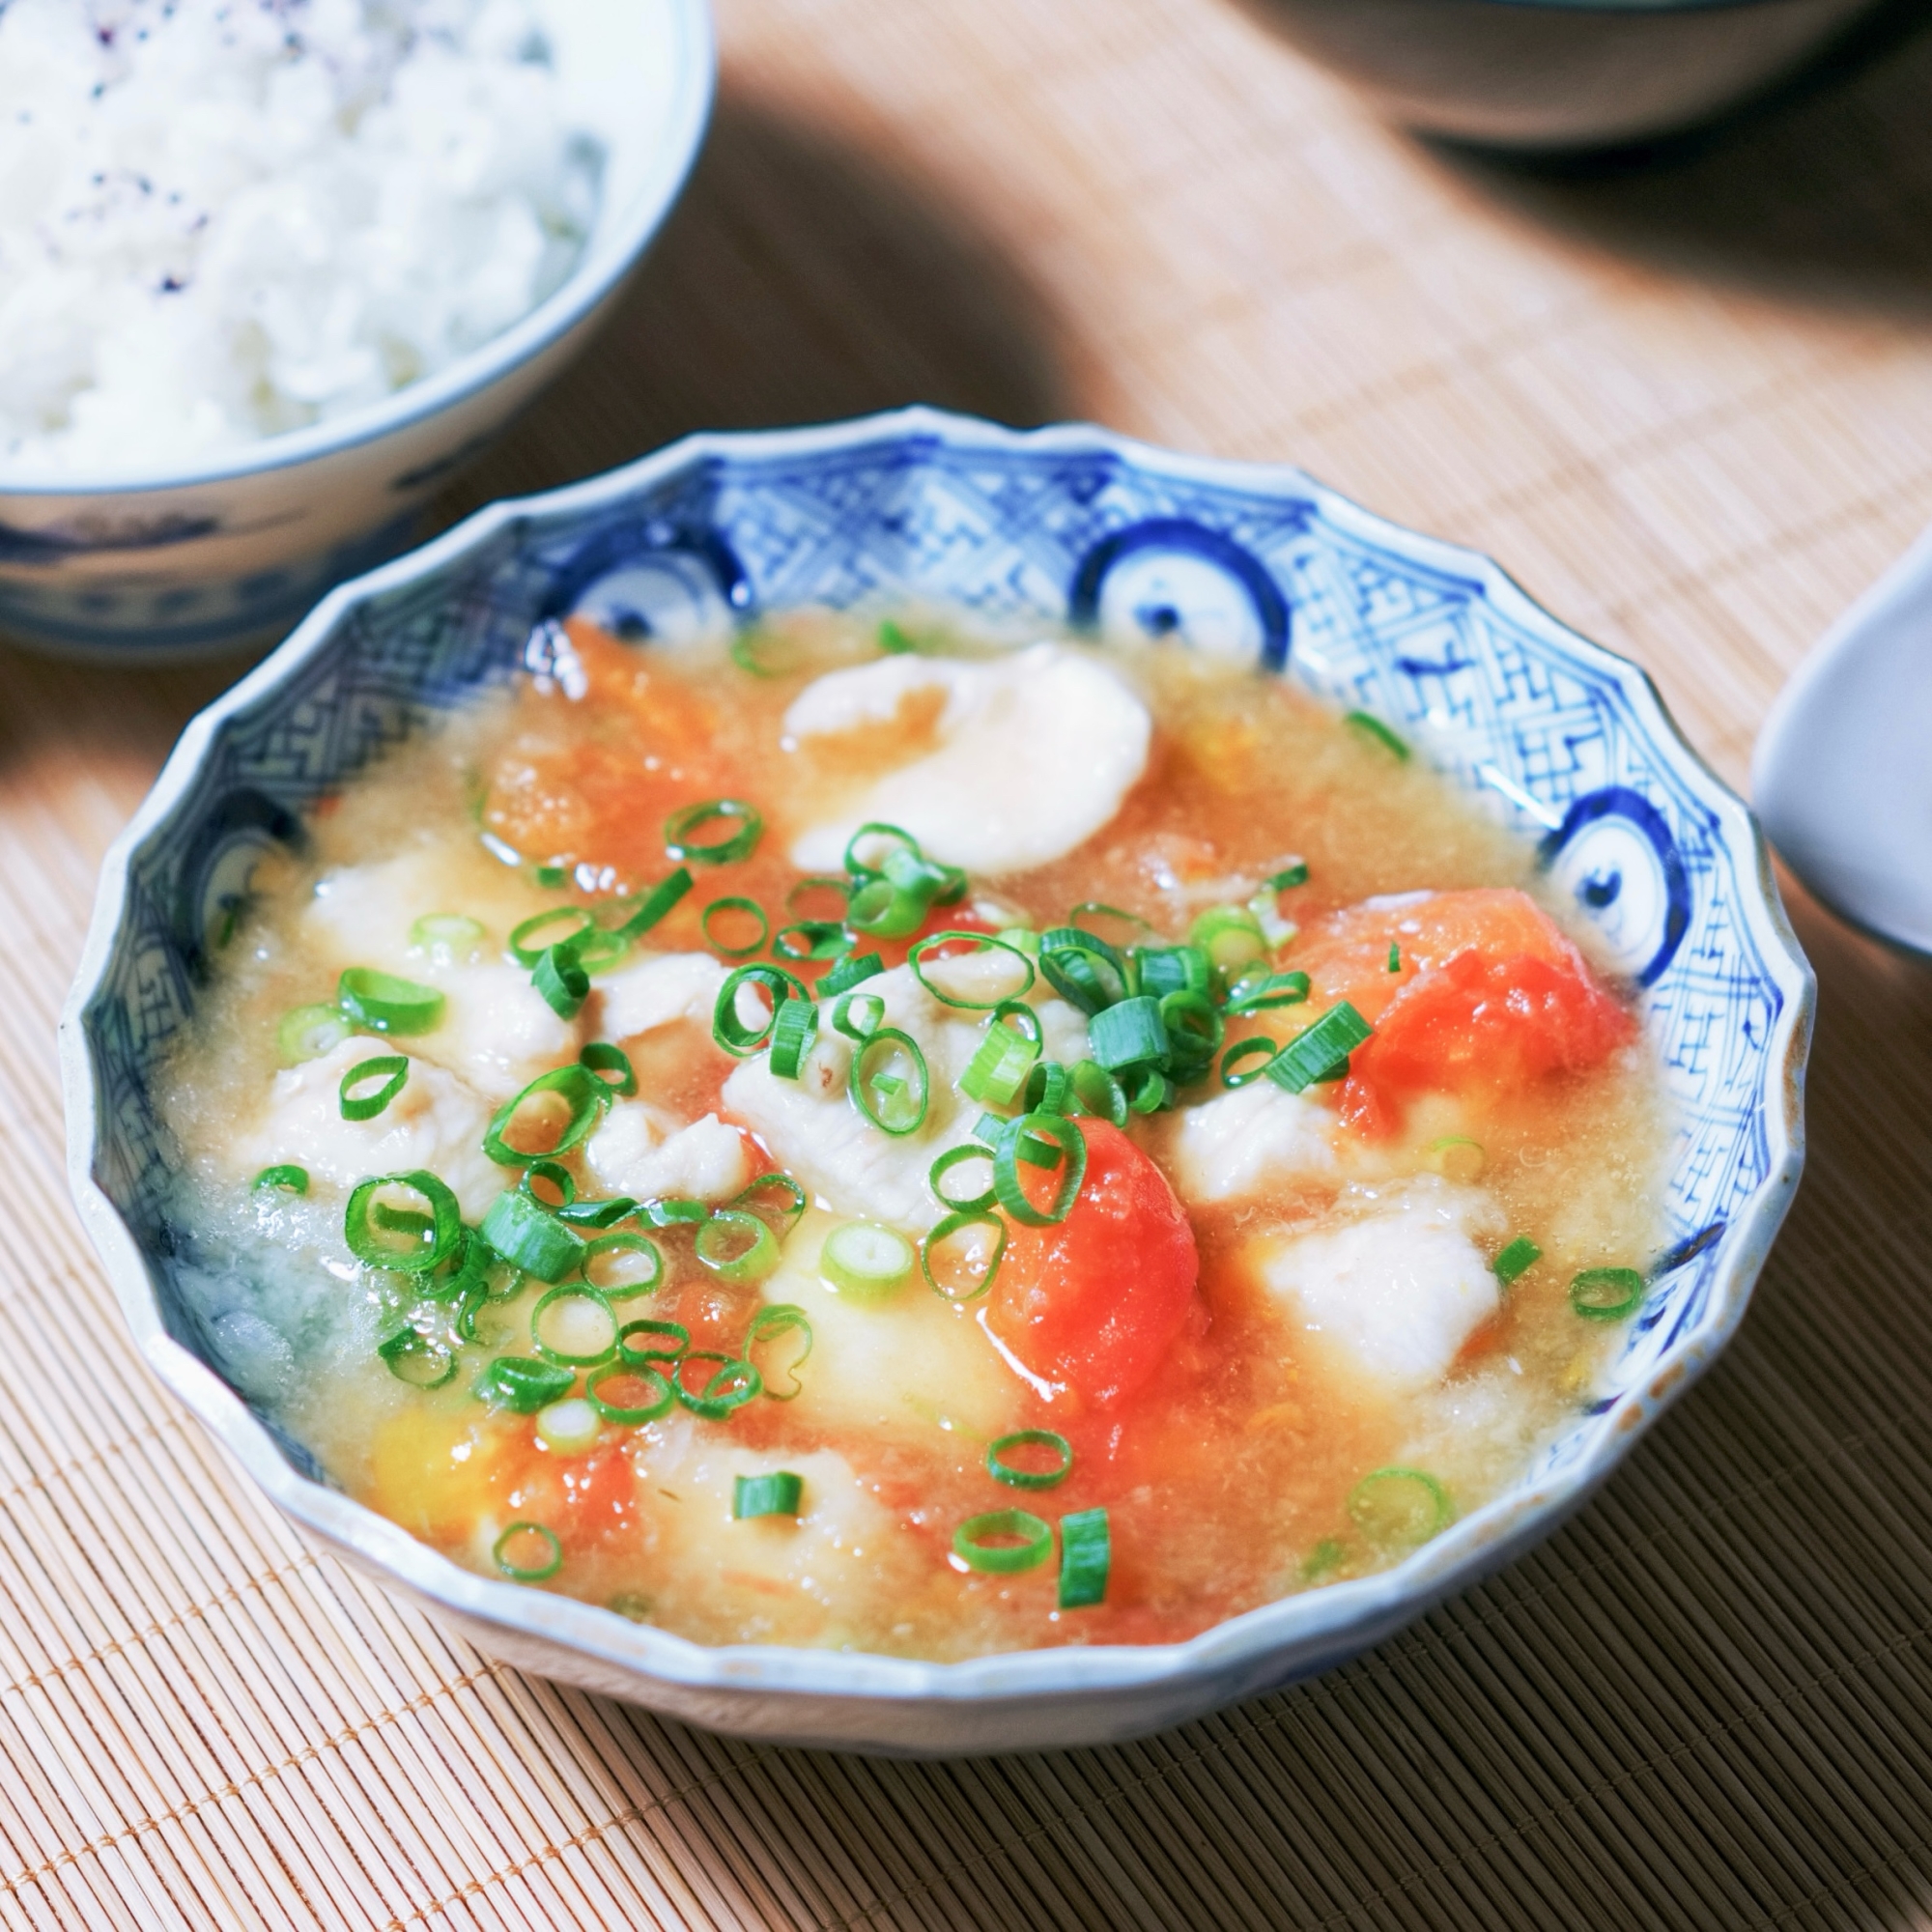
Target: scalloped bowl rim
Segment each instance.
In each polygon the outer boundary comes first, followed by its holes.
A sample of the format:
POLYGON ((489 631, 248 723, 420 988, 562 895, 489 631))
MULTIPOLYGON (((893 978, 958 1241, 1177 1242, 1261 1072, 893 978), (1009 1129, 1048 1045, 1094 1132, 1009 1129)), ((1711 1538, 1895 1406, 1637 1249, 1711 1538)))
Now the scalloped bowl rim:
POLYGON ((1310 1671, 1371 1640, 1499 1566, 1572 1511, 1731 1338, 1798 1180, 1804 1158, 1802 1089, 1816 986, 1776 894, 1767 844, 1747 807, 1689 745, 1643 669, 1560 624, 1488 557, 1381 519, 1295 469, 1180 455, 1080 422, 1019 433, 921 408, 810 429, 698 434, 596 479, 485 507, 424 547, 330 591, 281 647, 189 724, 142 807, 106 854, 86 948, 59 1026, 71 1189, 147 1361, 288 1515, 409 1591, 474 1624, 566 1646, 626 1674, 736 1698, 755 1691, 791 1699, 973 1703, 1140 1690, 1208 1678, 1292 1651, 1311 1654, 1310 1671), (1725 843, 1751 850, 1757 890, 1744 900, 1785 997, 1765 1057, 1764 1106, 1771 1158, 1747 1209, 1730 1223, 1741 1238, 1715 1277, 1705 1313, 1605 1416, 1597 1449, 1553 1479, 1509 1492, 1463 1518, 1395 1569, 1262 1605, 1178 1644, 1054 1647, 941 1663, 782 1645, 704 1646, 586 1604, 466 1571, 351 1497, 298 1474, 239 1395, 166 1331, 139 1245, 92 1175, 99 1132, 92 1057, 80 1015, 104 980, 119 938, 131 857, 176 810, 227 719, 260 701, 325 650, 360 601, 427 577, 524 517, 591 509, 717 458, 815 455, 905 439, 936 439, 949 446, 1109 453, 1128 465, 1212 486, 1310 496, 1338 526, 1399 545, 1409 556, 1479 581, 1501 610, 1561 639, 1619 682, 1654 739, 1702 776, 1725 843))
POLYGON ((489 387, 576 327, 623 280, 666 222, 695 163, 711 115, 716 88, 716 37, 708 0, 663 0, 680 32, 667 96, 670 110, 626 219, 593 242, 556 290, 508 327, 434 374, 340 416, 214 453, 199 465, 177 470, 89 473, 0 468, 0 497, 116 497, 213 486, 287 469, 376 441, 435 415, 489 387))

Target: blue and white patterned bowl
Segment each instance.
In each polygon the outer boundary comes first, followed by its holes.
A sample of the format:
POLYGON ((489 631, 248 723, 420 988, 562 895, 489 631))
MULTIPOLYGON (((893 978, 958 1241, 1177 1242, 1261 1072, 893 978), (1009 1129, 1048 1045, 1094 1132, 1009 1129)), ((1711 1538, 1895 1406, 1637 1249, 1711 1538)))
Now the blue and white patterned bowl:
POLYGON ((959 1752, 1122 1739, 1309 1674, 1362 1649, 1546 1534, 1714 1356, 1733 1330, 1798 1179, 1813 981, 1780 908, 1762 840, 1745 806, 1685 747, 1642 672, 1563 628, 1484 558, 1385 524, 1297 472, 1179 458, 1078 425, 1025 435, 915 410, 826 430, 696 438, 598 481, 486 510, 432 545, 335 591, 272 657, 190 725, 149 800, 111 852, 62 1040, 73 1193, 149 1361, 287 1512, 334 1547, 513 1662, 726 1731, 900 1752, 959 1752), (193 1234, 169 1222, 170 1142, 152 1102, 153 1070, 198 1000, 206 938, 264 850, 373 756, 523 663, 557 615, 584 609, 640 641, 807 601, 848 607, 907 594, 959 602, 1000 623, 1073 621, 1238 657, 1390 721, 1470 794, 1541 838, 1544 860, 1635 983, 1682 1121, 1668 1198, 1670 1251, 1606 1384, 1522 1482, 1392 1570, 1238 1615, 1184 1645, 1054 1649, 946 1665, 780 1647, 703 1648, 600 1609, 466 1572, 336 1492, 222 1379, 220 1347, 175 1284, 193 1234))
POLYGON ((582 257, 560 287, 510 327, 440 371, 384 399, 330 420, 154 473, 83 478, 0 468, 0 637, 47 652, 111 662, 149 664, 271 640, 332 585, 407 545, 422 506, 587 344, 666 219, 694 163, 713 100, 715 53, 708 0, 558 0, 548 29, 573 112, 605 145, 601 204, 582 257))

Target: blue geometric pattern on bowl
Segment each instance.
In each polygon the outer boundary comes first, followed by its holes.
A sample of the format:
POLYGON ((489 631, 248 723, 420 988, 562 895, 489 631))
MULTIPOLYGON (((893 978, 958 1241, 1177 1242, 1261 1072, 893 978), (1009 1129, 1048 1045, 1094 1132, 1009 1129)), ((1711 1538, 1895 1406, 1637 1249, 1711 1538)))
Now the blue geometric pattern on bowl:
POLYGON ((1019 436, 923 411, 824 431, 696 440, 614 476, 493 513, 340 593, 232 697, 179 793, 128 851, 126 907, 79 1016, 101 1122, 92 1170, 145 1254, 168 1333, 217 1371, 221 1358, 169 1278, 185 1237, 166 1221, 172 1150, 150 1097, 155 1065, 192 1009, 211 934, 234 913, 264 842, 300 838, 300 814, 379 753, 548 647, 551 620, 581 609, 630 639, 664 642, 782 606, 880 607, 909 597, 963 605, 1002 632, 1066 620, 1251 662, 1386 722, 1501 818, 1541 836, 1541 860, 1634 984, 1678 1113, 1668 1196, 1669 1246, 1609 1379, 1521 1488, 1602 1469, 1656 1404, 1729 1334, 1797 1177, 1799 1083, 1811 989, 1745 809, 1677 740, 1643 674, 1558 625, 1483 559, 1384 524, 1297 473, 1190 462, 1081 427, 1019 436))

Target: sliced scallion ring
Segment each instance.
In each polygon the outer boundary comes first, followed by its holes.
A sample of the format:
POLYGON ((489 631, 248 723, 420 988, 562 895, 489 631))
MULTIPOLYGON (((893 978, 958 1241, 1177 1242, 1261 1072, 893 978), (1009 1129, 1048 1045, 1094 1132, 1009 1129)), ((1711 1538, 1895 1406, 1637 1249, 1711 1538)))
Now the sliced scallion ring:
POLYGON ((714 1007, 712 1033, 715 1043, 737 1059, 750 1058, 767 1043, 780 1010, 788 1000, 806 1001, 810 997, 798 978, 774 965, 761 962, 736 968, 724 981, 714 1007), (763 992, 772 1002, 771 1013, 758 1024, 749 1023, 740 1010, 740 992, 748 987, 763 992))
POLYGON ((593 914, 581 906, 567 905, 549 909, 522 922, 508 934, 507 947, 516 962, 526 969, 534 969, 549 951, 556 945, 568 945, 597 930, 593 914))
POLYGON ((625 920, 607 930, 611 941, 627 944, 654 926, 693 889, 693 875, 681 865, 655 886, 625 920))
POLYGON ((916 932, 930 911, 931 897, 895 885, 891 880, 882 877, 867 881, 856 889, 847 910, 845 924, 854 932, 870 938, 905 938, 916 932))
POLYGON ((883 822, 867 822, 858 828, 849 840, 843 856, 845 869, 856 879, 865 880, 882 875, 886 860, 895 851, 908 853, 916 858, 923 856, 917 840, 902 828, 883 822))
POLYGON ((588 998, 590 985, 589 977, 574 945, 561 943, 548 948, 538 960, 531 977, 533 987, 559 1018, 567 1021, 575 1018, 588 998))
POLYGON ((803 1215, 810 1201, 806 1190, 788 1175, 774 1170, 760 1176, 746 1186, 727 1206, 752 1212, 766 1220, 781 1238, 788 1234, 803 1215))
POLYGON ((443 913, 424 915, 412 923, 410 934, 412 944, 433 953, 438 953, 447 958, 471 952, 487 938, 486 929, 481 923, 466 915, 443 913))
POLYGON ((1276 1041, 1265 1036, 1253 1036, 1236 1042, 1228 1048, 1222 1059, 1221 1076, 1224 1086, 1235 1089, 1261 1077, 1279 1050, 1276 1041), (1241 1070, 1243 1062, 1254 1061, 1253 1066, 1241 1070))
POLYGON ((689 1349, 690 1337, 688 1329, 678 1322, 653 1319, 639 1319, 623 1323, 618 1330, 617 1349, 621 1361, 635 1369, 678 1361, 689 1349), (669 1346, 642 1346, 646 1343, 662 1343, 669 1346))
POLYGON ((1116 1075, 1131 1067, 1150 1066, 1165 1068, 1170 1057, 1170 1040, 1162 1015, 1162 1001, 1147 994, 1122 999, 1092 1016, 1088 1030, 1092 1061, 1116 1075))
POLYGON ((1129 974, 1126 960, 1109 942, 1075 925, 1049 928, 1040 939, 1039 970, 1056 991, 1091 1017, 1127 995, 1129 974))
POLYGON ((377 1055, 357 1063, 343 1075, 338 1090, 340 1113, 343 1120, 359 1122, 379 1117, 401 1093, 408 1082, 411 1064, 406 1055, 377 1055))
POLYGON ((345 1211, 344 1239, 354 1256, 371 1265, 419 1274, 427 1273, 454 1256, 465 1236, 460 1208, 453 1193, 439 1177, 423 1169, 364 1179, 352 1192, 345 1211), (412 1208, 382 1217, 383 1196, 387 1190, 403 1190, 429 1204, 427 1216, 412 1208), (382 1239, 384 1228, 400 1239, 382 1239))
POLYGON ((915 943, 906 960, 919 983, 941 1005, 971 1010, 992 1010, 1021 1000, 1034 984, 1037 976, 1034 962, 1024 952, 987 933, 953 930, 933 934, 915 943), (1020 978, 1009 968, 1004 973, 1009 984, 996 988, 969 984, 962 986, 956 975, 949 976, 944 969, 949 963, 958 962, 969 974, 983 973, 988 955, 1004 955, 1019 969, 1020 978), (938 957, 928 957, 942 948, 958 949, 964 947, 968 952, 951 951, 938 957))
MULTIPOLYGON (((946 1215, 920 1241, 921 1268, 933 1292, 948 1301, 963 1302, 976 1299, 992 1286, 1008 1243, 1008 1226, 998 1214, 986 1209, 959 1209, 946 1215), (939 1278, 943 1269, 950 1277, 956 1274, 944 1252, 948 1243, 971 1229, 991 1231, 991 1247, 978 1274, 969 1274, 955 1287, 939 1278)), ((966 1257, 969 1267, 979 1260, 978 1256, 966 1257)))
POLYGON ((1645 1288, 1644 1276, 1636 1270, 1625 1267, 1608 1267, 1581 1270, 1574 1276, 1568 1293, 1573 1311, 1587 1320, 1602 1321, 1619 1321, 1634 1312, 1641 1302, 1645 1288))
POLYGON ((510 1579, 526 1583, 542 1582, 556 1575, 564 1565, 562 1543, 551 1529, 534 1521, 521 1520, 507 1526, 494 1544, 492 1553, 498 1569, 510 1579))
POLYGON ((377 1352, 394 1377, 412 1386, 426 1389, 443 1386, 456 1375, 458 1365, 456 1354, 446 1344, 412 1327, 403 1327, 378 1346, 377 1352))
POLYGON ((1395 756, 1400 761, 1408 761, 1410 750, 1406 742, 1386 724, 1366 711, 1355 710, 1345 714, 1344 722, 1360 735, 1395 756))
POLYGON ((602 1419, 623 1426, 637 1426, 659 1418, 668 1412, 676 1401, 668 1378, 657 1368, 620 1360, 594 1370, 585 1381, 585 1398, 602 1419))
POLYGON ((763 1307, 751 1322, 744 1345, 742 1359, 758 1367, 766 1397, 781 1402, 794 1401, 804 1388, 797 1374, 813 1350, 813 1331, 805 1310, 793 1304, 780 1303, 763 1307), (803 1346, 780 1371, 789 1378, 791 1386, 783 1391, 774 1386, 771 1376, 757 1361, 753 1350, 787 1334, 803 1335, 803 1346))
POLYGON ((1064 1516, 1060 1523, 1062 1557, 1058 1587, 1058 1605, 1061 1609, 1092 1606, 1104 1602, 1110 1570, 1110 1527, 1107 1510, 1102 1506, 1064 1516))
POLYGON ((1091 1059, 1081 1059, 1069 1070, 1069 1110, 1106 1121, 1118 1127, 1125 1127, 1129 1111, 1124 1089, 1115 1076, 1091 1059))
POLYGON ((433 1030, 441 1018, 446 1003, 441 991, 372 968, 353 967, 344 970, 338 980, 338 1002, 343 1011, 357 1023, 379 1033, 400 1036, 418 1035, 433 1030))
POLYGON ((832 998, 847 992, 864 981, 884 972, 883 959, 877 952, 848 953, 839 958, 833 968, 816 981, 816 990, 822 998, 832 998))
POLYGON ((1058 1062, 1045 1062, 1036 1065, 1028 1077, 1023 1094, 1023 1104, 1026 1110, 1065 1114, 1073 1104, 1072 1083, 1068 1069, 1058 1062))
POLYGON ((700 916, 700 929, 707 944, 726 959, 744 959, 761 950, 770 934, 770 921, 756 900, 741 895, 729 895, 710 901, 700 916), (725 932, 721 935, 716 923, 722 919, 727 922, 725 932), (755 933, 747 923, 755 922, 755 933))
POLYGON ((818 1023, 818 1009, 815 1001, 787 1000, 779 1005, 771 1032, 768 1065, 774 1076, 790 1080, 799 1079, 803 1065, 816 1037, 818 1023))
POLYGON ((310 1186, 310 1177, 304 1168, 293 1163, 269 1166, 256 1175, 251 1186, 257 1191, 265 1189, 305 1196, 310 1186))
POLYGON ((950 1148, 935 1159, 929 1171, 927 1183, 930 1190, 943 1207, 954 1212, 978 1213, 991 1208, 997 1201, 997 1194, 991 1180, 991 1153, 987 1147, 972 1144, 950 1148), (986 1163, 987 1184, 983 1190, 970 1197, 954 1197, 946 1192, 942 1182, 948 1175, 960 1166, 977 1162, 986 1163))
POLYGON ((554 1211, 573 1206, 577 1196, 577 1180, 568 1168, 551 1158, 531 1161, 519 1182, 520 1189, 539 1206, 554 1211), (540 1185, 554 1190, 556 1198, 553 1200, 537 1191, 540 1185))
POLYGON ((784 902, 786 911, 797 915, 807 923, 839 924, 851 889, 851 878, 841 875, 810 875, 798 880, 788 889, 784 902), (816 893, 824 893, 833 903, 814 914, 801 902, 816 893))
POLYGON ((698 1231, 692 1247, 696 1260, 717 1278, 734 1286, 756 1284, 776 1271, 781 1260, 779 1244, 767 1223, 753 1213, 734 1208, 716 1210, 698 1231))
POLYGON ((624 1096, 634 1095, 638 1089, 636 1073, 627 1055, 614 1044, 600 1041, 584 1045, 578 1062, 614 1094, 624 1096))
POLYGON ((1138 946, 1133 956, 1138 991, 1159 998, 1178 992, 1208 993, 1213 985, 1213 966, 1206 952, 1197 946, 1138 946))
POLYGON ((1295 859, 1290 861, 1264 882, 1267 889, 1276 892, 1292 889, 1305 884, 1309 876, 1309 868, 1305 861, 1295 859))
POLYGON ((1365 1538, 1379 1550, 1398 1550, 1418 1547, 1447 1527, 1454 1518, 1454 1508, 1446 1490, 1438 1480, 1416 1469, 1390 1466, 1375 1471, 1356 1484, 1347 1499, 1348 1513, 1365 1538))
POLYGON ((837 959, 851 952, 854 942, 841 922, 805 921, 782 926, 773 937, 773 950, 779 956, 794 961, 837 959))
POLYGON ((517 1413, 532 1414, 566 1395, 576 1382, 576 1371, 526 1356, 500 1356, 492 1361, 477 1379, 474 1392, 481 1399, 517 1413))
POLYGON ((1169 1064, 1165 1069, 1177 1078, 1196 1078, 1210 1065, 1225 1037, 1226 1028, 1221 1014, 1207 996, 1187 989, 1161 996, 1159 1003, 1160 1018, 1169 1042, 1169 1064))
POLYGON ((1068 917, 1068 923, 1107 940, 1118 949, 1123 949, 1135 943, 1138 935, 1151 932, 1150 923, 1138 914, 1103 902, 1087 901, 1074 905, 1068 917))
POLYGON ((1491 1266, 1498 1281, 1505 1287, 1510 1286, 1541 1259, 1544 1251, 1525 1235, 1512 1239, 1496 1256, 1491 1266))
POLYGON ((866 1037, 853 1058, 848 1088, 854 1105, 865 1120, 895 1138, 913 1133, 924 1122, 929 1101, 929 1073, 923 1051, 911 1037, 897 1028, 880 1025, 866 1037))
POLYGON ((902 1234, 875 1222, 852 1221, 832 1230, 821 1248, 819 1270, 845 1296, 860 1302, 880 1301, 896 1292, 910 1276, 919 1259, 913 1245, 902 1234))
POLYGON ((484 1217, 478 1232, 484 1243, 515 1267, 546 1283, 562 1283, 580 1269, 584 1249, 583 1238, 543 1205, 518 1188, 499 1194, 484 1217))
POLYGON ((612 1300, 626 1300, 651 1293, 662 1286, 667 1274, 663 1255, 656 1243, 640 1233, 621 1231, 595 1236, 584 1245, 581 1268, 582 1280, 612 1300))
POLYGON ((988 1445, 985 1467, 993 1479, 1010 1487, 1028 1490, 1040 1490, 1056 1486, 1069 1474, 1073 1461, 1072 1446, 1066 1437, 1051 1430, 1027 1429, 1001 1436, 988 1445), (1005 1460, 1011 1451, 1046 1448, 1056 1457, 1054 1466, 1047 1468, 1026 1468, 1005 1460))
POLYGON ((751 1362, 711 1350, 691 1350, 680 1357, 670 1374, 674 1394, 681 1406, 704 1420, 722 1421, 762 1393, 762 1377, 751 1362), (714 1363, 720 1365, 701 1388, 694 1394, 684 1377, 691 1364, 714 1363))
POLYGON ((967 1569, 998 1575, 1019 1574, 1037 1567, 1046 1560, 1053 1550, 1053 1532, 1045 1521, 1027 1511, 1012 1508, 980 1514, 960 1523, 952 1538, 952 1552, 967 1569))
POLYGON ((1300 1094, 1310 1085, 1329 1082, 1347 1076, 1351 1051, 1371 1038, 1374 1030, 1351 1004, 1343 1000, 1289 1042, 1265 1066, 1266 1075, 1291 1093, 1300 1094))
POLYGON ((1266 951, 1266 938, 1256 916, 1245 906, 1221 905, 1205 910, 1190 925, 1188 943, 1204 951, 1212 965, 1225 973, 1236 973, 1263 957, 1266 951))
POLYGON ((673 860, 717 865, 736 862, 749 857, 758 842, 763 824, 762 816, 753 806, 738 800, 724 798, 702 802, 674 812, 665 825, 666 853, 673 860), (693 836, 719 823, 735 823, 738 829, 720 838, 701 840, 693 836))
POLYGON ((277 1027, 277 1044, 281 1060, 292 1065, 327 1056, 355 1031, 355 1024, 339 1006, 315 1004, 298 1008, 285 1014, 277 1027))
POLYGON ((530 1336, 541 1357, 556 1365, 574 1368, 595 1366, 609 1359, 615 1351, 620 1321, 607 1295, 588 1285, 572 1284, 550 1289, 536 1303, 530 1315, 530 1336))
POLYGON ((739 1475, 734 1477, 732 1514, 734 1520, 751 1520, 769 1517, 796 1517, 801 1513, 803 1482, 800 1476, 791 1471, 776 1471, 753 1476, 739 1475))
POLYGON ((831 1018, 834 1029, 851 1039, 862 1042, 882 1026, 886 1011, 885 1001, 876 994, 848 992, 839 995, 833 1008, 831 1018))
POLYGON ((1231 989, 1226 1011, 1236 1015, 1303 1003, 1308 999, 1311 988, 1310 977, 1304 972, 1276 973, 1257 970, 1241 977, 1231 989))
POLYGON ((551 1069, 534 1080, 496 1114, 484 1135, 484 1151, 492 1160, 503 1165, 523 1166, 533 1160, 565 1152, 583 1142, 601 1122, 611 1100, 611 1087, 584 1065, 575 1064, 551 1069), (526 1106, 552 1100, 568 1111, 561 1128, 547 1147, 516 1148, 504 1137, 526 1106))
POLYGON ((1002 1207, 1016 1221, 1031 1227, 1046 1227, 1064 1222, 1076 1202, 1087 1169, 1087 1146, 1076 1124, 1063 1117, 1036 1111, 1007 1122, 994 1148, 993 1170, 995 1189, 1002 1207), (1065 1168, 1051 1205, 1045 1209, 1037 1208, 1027 1194, 1016 1168, 1028 1139, 1055 1142, 1065 1154, 1065 1168))

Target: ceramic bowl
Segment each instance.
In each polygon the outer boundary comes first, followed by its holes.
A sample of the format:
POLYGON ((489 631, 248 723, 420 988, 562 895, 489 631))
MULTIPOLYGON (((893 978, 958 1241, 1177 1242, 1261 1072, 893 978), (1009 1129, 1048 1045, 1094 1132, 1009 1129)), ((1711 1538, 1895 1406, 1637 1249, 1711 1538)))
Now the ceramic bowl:
POLYGON ((333 591, 280 649, 189 727, 148 801, 109 855, 78 983, 62 1025, 74 1196, 148 1360, 284 1510, 323 1541, 514 1663, 722 1730, 869 1750, 950 1753, 1121 1740, 1298 1678, 1358 1652, 1549 1532, 1711 1360, 1734 1328, 1798 1179, 1812 980, 1781 911, 1761 838, 1744 805, 1686 748, 1642 672, 1562 627, 1483 557, 1392 526, 1295 471, 1184 459, 1077 425, 1026 435, 920 410, 820 430, 696 438, 602 479, 484 511, 430 546, 333 591), (590 613, 639 647, 797 603, 869 606, 905 595, 955 601, 1000 624, 1066 622, 1229 657, 1386 719, 1488 810, 1536 837, 1556 890, 1572 895, 1634 986, 1679 1115, 1668 1199, 1669 1251, 1607 1377, 1522 1481, 1392 1570, 1260 1607, 1176 1646, 1061 1648, 945 1664, 784 1647, 704 1648, 601 1609, 465 1571, 337 1492, 225 1381, 219 1342, 175 1283, 194 1235, 168 1219, 171 1146, 151 1098, 154 1069, 197 1002, 207 941, 260 854, 380 752, 541 652, 557 615, 590 613))
POLYGON ((1557 151, 1623 145, 1684 131, 1775 85, 1877 4, 1879 0, 1247 0, 1250 10, 1367 94, 1388 118, 1420 131, 1500 148, 1557 151))
POLYGON ((552 34, 560 74, 582 121, 605 140, 607 158, 599 214, 581 261, 560 288, 510 328, 440 372, 362 410, 166 472, 88 480, 0 466, 0 638, 59 654, 149 663, 273 639, 330 586, 405 546, 420 507, 585 345, 674 204, 700 144, 712 99, 716 60, 707 0, 556 0, 552 34))

